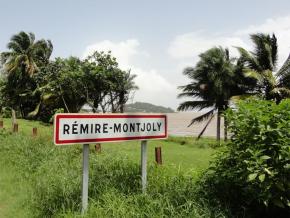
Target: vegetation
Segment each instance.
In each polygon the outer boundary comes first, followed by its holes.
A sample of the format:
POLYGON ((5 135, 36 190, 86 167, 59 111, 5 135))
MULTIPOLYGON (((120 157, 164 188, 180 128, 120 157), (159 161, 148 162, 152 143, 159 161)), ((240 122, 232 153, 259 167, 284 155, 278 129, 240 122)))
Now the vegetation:
MULTIPOLYGON (((278 58, 278 47, 276 38, 274 34, 272 36, 261 33, 251 34, 251 39, 254 44, 254 51, 250 52, 238 46, 237 48, 241 56, 236 60, 230 59, 228 50, 220 47, 210 49, 200 55, 200 61, 196 64, 195 68, 186 68, 183 73, 193 81, 189 84, 181 87, 182 92, 178 97, 190 97, 194 100, 184 102, 179 105, 178 110, 200 109, 211 108, 210 111, 192 120, 190 124, 208 119, 210 119, 198 137, 202 135, 213 117, 215 112, 217 113, 217 140, 220 141, 220 119, 221 115, 228 107, 232 99, 243 96, 256 95, 260 96, 264 99, 269 100, 274 100, 278 103, 285 98, 290 97, 289 74, 289 60, 286 61, 282 68, 278 72, 276 77, 272 72, 275 71, 278 58)), ((225 119, 225 141, 227 138, 227 122, 225 119)))
POLYGON ((206 195, 208 199, 212 199, 211 204, 216 205, 223 205, 231 208, 235 216, 252 217, 288 217, 290 210, 290 188, 289 183, 290 179, 289 175, 290 157, 290 100, 284 100, 278 106, 274 102, 257 100, 252 100, 239 103, 237 111, 229 110, 227 114, 229 125, 232 134, 232 140, 218 156, 200 182, 201 186, 200 191, 206 195))
POLYGON ((278 86, 281 87, 288 87, 289 89, 290 85, 290 53, 287 59, 281 68, 278 72, 277 74, 278 86))
POLYGON ((1 93, 2 99, 1 106, 6 106, 10 107, 12 111, 13 123, 15 123, 15 110, 19 109, 22 117, 26 117, 29 112, 29 106, 35 104, 34 90, 36 89, 37 85, 35 81, 32 77, 35 73, 39 71, 41 67, 47 66, 53 47, 50 41, 41 40, 35 41, 35 37, 33 33, 28 34, 24 32, 20 32, 19 34, 13 36, 7 46, 9 51, 1 53, 1 61, 4 67, 3 71, 7 75, 5 79, 1 82, 1 93))
POLYGON ((174 110, 170 108, 166 108, 162 106, 158 106, 148 103, 140 102, 136 102, 132 104, 126 104, 125 107, 125 112, 131 112, 152 113, 173 113, 174 111, 174 110))
POLYGON ((138 89, 134 82, 135 75, 133 75, 128 71, 123 71, 118 68, 118 64, 115 58, 111 56, 110 52, 106 53, 97 51, 91 56, 84 60, 74 57, 64 58, 57 58, 54 60, 49 60, 53 48, 52 43, 48 40, 41 40, 35 41, 35 35, 30 33, 21 32, 13 36, 7 46, 9 51, 1 53, 1 59, 3 66, 3 73, 0 84, 0 108, 7 110, 18 111, 18 116, 23 118, 40 120, 48 122, 56 111, 61 109, 67 112, 79 112, 82 107, 86 104, 90 104, 94 111, 111 112, 123 112, 125 103, 128 101, 131 91, 138 89))
MULTIPOLYGON (((198 138, 202 135, 215 114, 217 115, 217 139, 220 140, 220 126, 222 114, 225 121, 225 140, 228 127, 232 137, 228 143, 218 144, 211 139, 204 139, 198 142, 186 137, 170 137, 166 140, 149 142, 149 186, 145 195, 140 192, 139 163, 139 147, 133 142, 103 145, 101 154, 90 152, 90 206, 85 217, 286 217, 290 212, 289 172, 290 160, 290 100, 282 100, 290 96, 289 85, 290 78, 289 57, 275 76, 278 46, 276 36, 259 33, 250 36, 255 48, 250 52, 238 47, 241 56, 236 59, 230 58, 228 50, 220 47, 214 47, 199 55, 200 59, 196 66, 184 70, 184 74, 190 79, 190 83, 180 87, 181 91, 180 97, 189 97, 193 99, 181 103, 178 110, 199 109, 210 109, 206 113, 192 120, 190 124, 209 119, 198 138), (162 146, 165 166, 157 167, 153 162, 153 146, 162 146), (235 104, 233 109, 229 109, 233 98, 237 99, 252 95, 256 97, 235 104), (220 151, 208 168, 211 153, 215 153, 215 149, 220 151)), ((7 46, 9 50, 1 53, 0 98, 1 117, 12 116, 14 124, 16 116, 32 120, 39 120, 49 123, 56 112, 78 112, 86 105, 90 105, 94 112, 123 112, 142 108, 143 112, 166 112, 170 109, 139 102, 124 107, 137 87, 134 82, 135 75, 120 69, 117 60, 108 52, 97 51, 92 55, 83 60, 76 57, 49 59, 54 49, 50 40, 35 40, 34 34, 21 32, 12 37, 7 46)), ((35 122, 19 119, 20 134, 14 134, 7 130, 9 120, 4 118, 5 129, 0 129, 0 163, 2 167, 0 171, 0 214, 9 217, 74 217, 80 215, 81 146, 57 147, 51 143, 52 127, 35 122), (38 137, 31 138, 31 127, 42 126, 38 137)))
POLYGON ((254 44, 254 51, 249 52, 244 49, 240 47, 237 48, 240 53, 239 61, 243 63, 245 67, 244 71, 247 76, 255 79, 256 81, 254 92, 255 93, 261 94, 264 99, 269 100, 274 100, 279 103, 284 97, 290 97, 290 93, 289 84, 288 85, 285 83, 287 78, 286 68, 288 68, 286 62, 283 70, 280 71, 276 77, 273 73, 276 69, 278 57, 278 49, 277 40, 274 34, 272 36, 261 33, 257 34, 252 34, 251 39, 254 44))
POLYGON ((191 97, 193 100, 183 102, 179 105, 178 110, 198 109, 201 110, 207 108, 212 109, 200 116, 193 119, 189 125, 190 126, 196 122, 200 122, 209 118, 209 120, 205 127, 201 132, 200 137, 213 117, 216 112, 217 116, 217 140, 220 141, 220 131, 221 115, 229 106, 229 101, 232 96, 241 95, 247 92, 246 80, 242 72, 242 68, 239 64, 235 65, 234 61, 229 56, 228 50, 220 47, 215 47, 201 54, 200 55, 200 61, 196 64, 195 68, 190 67, 185 69, 184 74, 192 81, 187 85, 179 87, 183 92, 177 97, 191 97))
MULTIPOLYGON (((196 201, 200 198, 195 195, 195 183, 200 171, 208 167, 210 156, 214 151, 207 143, 214 144, 214 140, 207 139, 199 142, 198 146, 194 144, 192 139, 187 140, 180 138, 170 138, 166 141, 155 141, 149 142, 149 165, 147 194, 143 195, 141 191, 139 161, 140 163, 140 147, 137 142, 102 144, 102 153, 96 154, 91 148, 90 159, 90 186, 89 190, 90 204, 86 217, 109 217, 113 216, 122 217, 149 217, 159 216, 170 217, 200 217, 221 216, 224 212, 210 207, 204 203, 196 201), (158 167, 154 164, 154 147, 162 145, 164 166, 158 167)), ((81 177, 81 146, 56 147, 50 140, 52 132, 51 127, 40 125, 32 121, 19 120, 20 134, 12 134, 7 131, 2 131, 0 135, 1 145, 0 150, 1 162, 0 179, 5 173, 7 181, 0 181, 0 205, 4 215, 16 217, 74 217, 80 215, 81 177), (12 198, 4 198, 12 187, 20 183, 22 184, 12 198), (39 127, 40 135, 35 138, 31 138, 31 128, 34 124, 39 127), (15 207, 4 207, 10 203, 15 207)), ((10 121, 5 119, 5 125, 10 121)))

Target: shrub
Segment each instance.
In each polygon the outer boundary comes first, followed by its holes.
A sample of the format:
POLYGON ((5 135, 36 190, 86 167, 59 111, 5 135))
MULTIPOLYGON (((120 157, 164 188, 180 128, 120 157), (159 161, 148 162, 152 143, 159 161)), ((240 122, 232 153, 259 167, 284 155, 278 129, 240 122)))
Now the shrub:
POLYGON ((10 118, 11 116, 11 109, 7 107, 3 107, 1 111, 1 116, 4 118, 10 118))
POLYGON ((286 100, 277 105, 273 102, 269 101, 248 100, 248 101, 238 103, 238 111, 229 110, 226 115, 229 122, 229 129, 232 134, 231 140, 219 154, 211 165, 210 169, 204 176, 200 183, 201 185, 200 192, 207 195, 213 204, 227 206, 231 207, 232 211, 242 216, 267 217, 286 217, 290 210, 290 172, 289 174, 290 165, 290 100, 286 100))

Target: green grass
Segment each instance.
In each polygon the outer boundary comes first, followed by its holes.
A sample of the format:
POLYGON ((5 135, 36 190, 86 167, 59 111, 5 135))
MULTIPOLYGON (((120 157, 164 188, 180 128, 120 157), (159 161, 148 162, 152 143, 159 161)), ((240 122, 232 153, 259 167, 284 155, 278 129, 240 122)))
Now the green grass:
MULTIPOLYGON (((193 171, 205 169, 208 165, 210 158, 214 151, 213 147, 217 144, 213 138, 203 138, 197 141, 191 137, 170 137, 166 140, 156 140, 148 141, 148 163, 154 163, 155 157, 155 147, 162 147, 162 156, 164 165, 169 166, 175 171, 177 170, 188 171, 193 171)), ((130 159, 136 163, 140 162, 140 141, 130 141, 128 142, 119 142, 102 144, 102 152, 109 153, 130 159)), ((53 139, 52 135, 53 133, 53 128, 51 125, 47 125, 40 122, 18 119, 17 121, 19 125, 19 133, 23 134, 27 136, 32 136, 32 131, 33 127, 38 127, 38 138, 45 138, 47 141, 52 143, 53 139)), ((4 127, 10 131, 12 131, 11 119, 4 119, 4 127)), ((77 146, 75 145, 71 145, 62 147, 66 147, 77 146)), ((92 144, 90 148, 94 148, 92 144)))
POLYGON ((15 173, 14 169, 12 167, 8 166, 2 161, 0 161, 1 166, 0 171, 0 217, 7 218, 11 217, 12 218, 26 218, 32 217, 28 208, 26 207, 27 195, 29 192, 29 186, 26 181, 22 180, 19 174, 15 173))
MULTIPOLYGON (((44 138, 51 140, 52 140, 53 129, 52 125, 43 123, 38 121, 34 121, 19 119, 17 119, 18 126, 19 132, 23 134, 28 136, 32 136, 32 130, 34 127, 38 128, 38 136, 44 138)), ((11 132, 12 132, 12 122, 10 118, 5 118, 3 119, 4 127, 5 129, 11 132)))
MULTIPOLYGON (((206 169, 214 151, 215 141, 207 138, 197 142, 192 138, 170 137, 166 140, 148 141, 148 190, 146 195, 141 194, 140 173, 140 142, 134 141, 102 144, 102 152, 98 154, 94 152, 93 146, 91 146, 90 161, 90 207, 86 217, 182 217, 186 216, 195 217, 207 217, 211 214, 218 215, 220 211, 212 211, 205 205, 200 205, 194 195, 195 181, 202 170, 206 169), (154 149, 157 145, 162 147, 163 166, 157 167, 154 161, 154 149)), ((81 172, 81 162, 82 152, 81 145, 55 146, 52 141, 52 126, 44 125, 38 122, 19 120, 19 134, 11 133, 11 123, 10 119, 4 119, 4 125, 8 131, 0 133, 0 154, 1 158, 0 183, 0 217, 72 217, 79 216, 80 202, 81 172), (39 135, 35 138, 31 136, 33 127, 37 127, 39 135)))

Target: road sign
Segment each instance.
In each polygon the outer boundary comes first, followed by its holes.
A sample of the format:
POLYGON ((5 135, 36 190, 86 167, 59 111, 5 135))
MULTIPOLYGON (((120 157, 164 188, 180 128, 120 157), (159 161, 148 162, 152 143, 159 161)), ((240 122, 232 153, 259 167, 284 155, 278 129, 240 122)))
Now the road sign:
POLYGON ((166 115, 154 114, 83 114, 58 114, 55 116, 54 129, 54 141, 56 145, 75 144, 84 144, 102 142, 126 141, 129 140, 137 140, 158 139, 167 138, 167 120, 166 115))
POLYGON ((89 143, 135 140, 141 140, 141 167, 142 189, 144 194, 146 190, 147 180, 147 139, 162 139, 167 138, 167 119, 166 115, 154 114, 76 114, 56 114, 54 122, 54 141, 56 145, 77 144, 83 144, 83 160, 82 193, 82 214, 86 212, 88 205, 88 194, 89 172, 89 143))

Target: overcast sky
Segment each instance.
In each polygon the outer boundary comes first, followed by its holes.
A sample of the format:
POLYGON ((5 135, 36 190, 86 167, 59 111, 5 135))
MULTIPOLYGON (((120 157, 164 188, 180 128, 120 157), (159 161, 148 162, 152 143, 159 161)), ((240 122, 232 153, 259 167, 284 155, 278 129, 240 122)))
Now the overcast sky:
POLYGON ((24 0, 0 0, 0 22, 1 26, 0 39, 0 52, 6 50, 6 46, 11 36, 21 31, 31 32, 35 33, 37 39, 43 38, 52 40, 54 47, 53 57, 68 57, 72 55, 82 58, 96 50, 112 51, 113 55, 117 58, 121 68, 125 70, 131 69, 132 73, 137 75, 136 82, 140 89, 135 94, 134 101, 141 101, 176 108, 181 100, 176 98, 178 92, 177 87, 185 84, 189 81, 182 74, 182 70, 188 66, 194 66, 198 59, 198 54, 214 46, 228 47, 233 56, 238 55, 233 46, 242 46, 250 50, 249 34, 258 32, 275 33, 278 39, 279 53, 279 66, 284 62, 290 51, 290 0, 245 0, 241 1, 227 0, 204 0, 200 1, 188 0, 105 0, 24 0))

